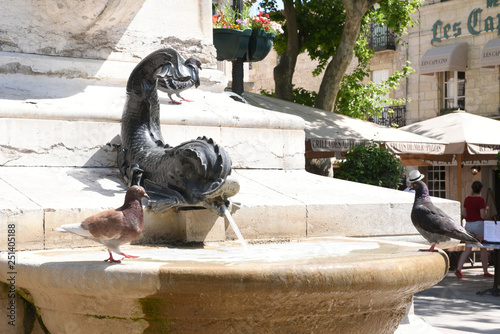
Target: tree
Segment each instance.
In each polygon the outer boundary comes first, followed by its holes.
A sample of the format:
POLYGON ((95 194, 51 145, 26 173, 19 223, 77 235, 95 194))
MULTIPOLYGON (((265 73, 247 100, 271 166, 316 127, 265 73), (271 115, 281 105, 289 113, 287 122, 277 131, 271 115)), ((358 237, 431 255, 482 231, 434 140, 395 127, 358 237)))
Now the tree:
POLYGON ((297 58, 301 51, 302 45, 301 40, 299 36, 295 9, 292 0, 284 0, 284 16, 286 17, 287 27, 287 34, 288 42, 286 48, 281 56, 281 60, 275 68, 273 72, 276 84, 275 87, 275 93, 277 98, 283 99, 289 101, 293 101, 293 89, 292 80, 293 74, 296 64, 297 58))
POLYGON ((357 145, 348 150, 345 161, 340 163, 338 168, 335 172, 334 177, 340 179, 395 189, 401 184, 401 180, 405 172, 400 159, 387 149, 373 143, 369 145, 357 145))
MULTIPOLYGON (((334 112, 340 90, 352 87, 343 83, 347 69, 356 55, 358 62, 357 73, 348 80, 360 82, 363 78, 369 75, 368 63, 373 56, 373 51, 368 48, 366 36, 372 23, 376 23, 390 28, 399 36, 406 32, 407 26, 415 24, 410 15, 419 8, 423 1, 419 0, 300 0, 284 0, 284 12, 276 11, 276 0, 264 0, 260 4, 265 10, 270 12, 273 19, 282 22, 286 33, 275 40, 275 47, 280 57, 280 63, 275 69, 274 73, 276 97, 287 100, 292 101, 292 81, 296 60, 299 53, 307 51, 311 58, 319 61, 319 65, 314 74, 325 72, 318 94, 315 106, 322 109, 334 112)), ((397 73, 395 77, 410 73, 408 66, 397 73)), ((349 94, 341 94, 345 97, 349 94)))
POLYGON ((334 105, 340 86, 342 79, 354 57, 354 49, 361 29, 362 21, 367 11, 381 0, 341 0, 345 8, 345 24, 342 31, 342 35, 336 51, 333 55, 333 59, 329 63, 325 70, 324 78, 319 89, 318 96, 316 103, 316 107, 334 112, 334 105))

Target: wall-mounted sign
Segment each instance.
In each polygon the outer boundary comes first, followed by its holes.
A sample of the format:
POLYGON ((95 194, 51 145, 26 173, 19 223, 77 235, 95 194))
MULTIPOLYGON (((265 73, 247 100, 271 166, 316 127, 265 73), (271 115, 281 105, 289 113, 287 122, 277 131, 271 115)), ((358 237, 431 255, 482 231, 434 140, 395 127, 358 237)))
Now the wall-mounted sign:
MULTIPOLYGON (((483 9, 479 8, 474 8, 469 14, 467 18, 466 29, 472 35, 478 35, 481 33, 494 31, 496 30, 498 35, 500 35, 500 13, 498 13, 494 16, 488 16, 483 19, 483 9)), ((431 46, 435 43, 440 43, 443 39, 447 39, 459 37, 462 33, 463 28, 462 22, 447 23, 437 20, 432 26, 433 37, 431 41, 431 46)), ((486 8, 500 7, 500 0, 486 0, 486 8)))

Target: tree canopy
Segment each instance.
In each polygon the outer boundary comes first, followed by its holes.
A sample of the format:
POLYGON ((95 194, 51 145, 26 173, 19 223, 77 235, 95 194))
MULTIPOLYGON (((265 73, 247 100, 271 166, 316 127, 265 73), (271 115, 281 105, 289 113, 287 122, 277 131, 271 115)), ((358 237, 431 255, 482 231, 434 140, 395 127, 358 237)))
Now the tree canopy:
MULTIPOLYGON (((285 33, 275 39, 275 48, 280 56, 280 60, 274 71, 276 97, 293 101, 292 80, 297 58, 300 53, 307 52, 312 59, 320 62, 314 72, 314 76, 324 72, 315 107, 360 118, 359 109, 376 116, 381 110, 382 104, 388 101, 383 97, 388 90, 396 88, 401 78, 409 75, 412 70, 408 63, 399 71, 394 72, 389 79, 378 87, 373 84, 363 84, 363 79, 369 76, 369 62, 375 53, 369 48, 367 39, 372 23, 393 30, 396 36, 401 36, 407 31, 407 27, 417 23, 410 16, 423 4, 422 0, 284 0, 284 10, 277 10, 276 0, 264 0, 260 2, 261 8, 269 13, 273 19, 282 23, 285 33), (345 76, 347 69, 354 57, 358 60, 357 69, 352 73, 345 76)), ((397 104, 403 101, 390 101, 397 104)))

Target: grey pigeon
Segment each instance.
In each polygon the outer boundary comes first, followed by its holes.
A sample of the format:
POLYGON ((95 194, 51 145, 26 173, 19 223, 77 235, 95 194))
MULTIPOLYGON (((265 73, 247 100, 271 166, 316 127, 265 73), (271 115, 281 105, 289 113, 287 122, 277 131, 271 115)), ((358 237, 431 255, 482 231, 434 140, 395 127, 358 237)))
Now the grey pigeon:
POLYGON ((421 251, 438 251, 434 249, 437 243, 449 241, 451 238, 478 245, 481 245, 480 241, 466 230, 440 209, 431 202, 428 189, 425 183, 421 181, 416 181, 412 183, 412 187, 415 191, 415 198, 411 214, 411 220, 415 227, 426 240, 432 244, 429 249, 421 249, 421 251))
POLYGON ((158 89, 168 94, 172 104, 181 104, 181 102, 175 101, 172 97, 173 93, 185 102, 192 102, 180 96, 181 92, 192 87, 193 85, 197 88, 200 84, 199 74, 199 70, 201 70, 201 61, 196 57, 191 57, 184 61, 180 55, 175 50, 176 54, 177 66, 173 63, 164 65, 164 71, 158 75, 158 89))
POLYGON ((86 218, 83 222, 63 225, 54 230, 64 232, 70 232, 98 242, 107 247, 110 257, 104 261, 117 262, 122 262, 119 260, 115 260, 112 255, 112 251, 127 258, 137 258, 137 256, 127 255, 120 251, 119 246, 132 241, 140 235, 144 227, 143 210, 141 199, 145 197, 149 199, 149 197, 141 186, 132 186, 127 190, 123 206, 116 209, 108 210, 86 218))

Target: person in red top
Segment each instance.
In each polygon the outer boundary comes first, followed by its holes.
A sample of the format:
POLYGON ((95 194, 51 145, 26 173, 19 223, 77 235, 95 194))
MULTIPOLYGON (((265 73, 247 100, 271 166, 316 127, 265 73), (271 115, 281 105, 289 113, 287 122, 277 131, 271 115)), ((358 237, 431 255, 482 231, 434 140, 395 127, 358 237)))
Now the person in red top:
MULTIPOLYGON (((478 239, 482 240, 484 236, 484 221, 488 216, 489 207, 487 207, 484 198, 480 196, 483 186, 480 181, 474 181, 472 185, 472 194, 465 198, 463 206, 463 215, 466 221, 465 229, 469 232, 475 235, 478 239)), ((461 271, 466 260, 470 254, 472 249, 471 247, 466 247, 465 251, 463 251, 459 259, 457 269, 455 273, 458 278, 465 278, 461 271)), ((488 272, 488 256, 486 248, 480 248, 480 256, 485 277, 492 277, 493 275, 488 272)))

